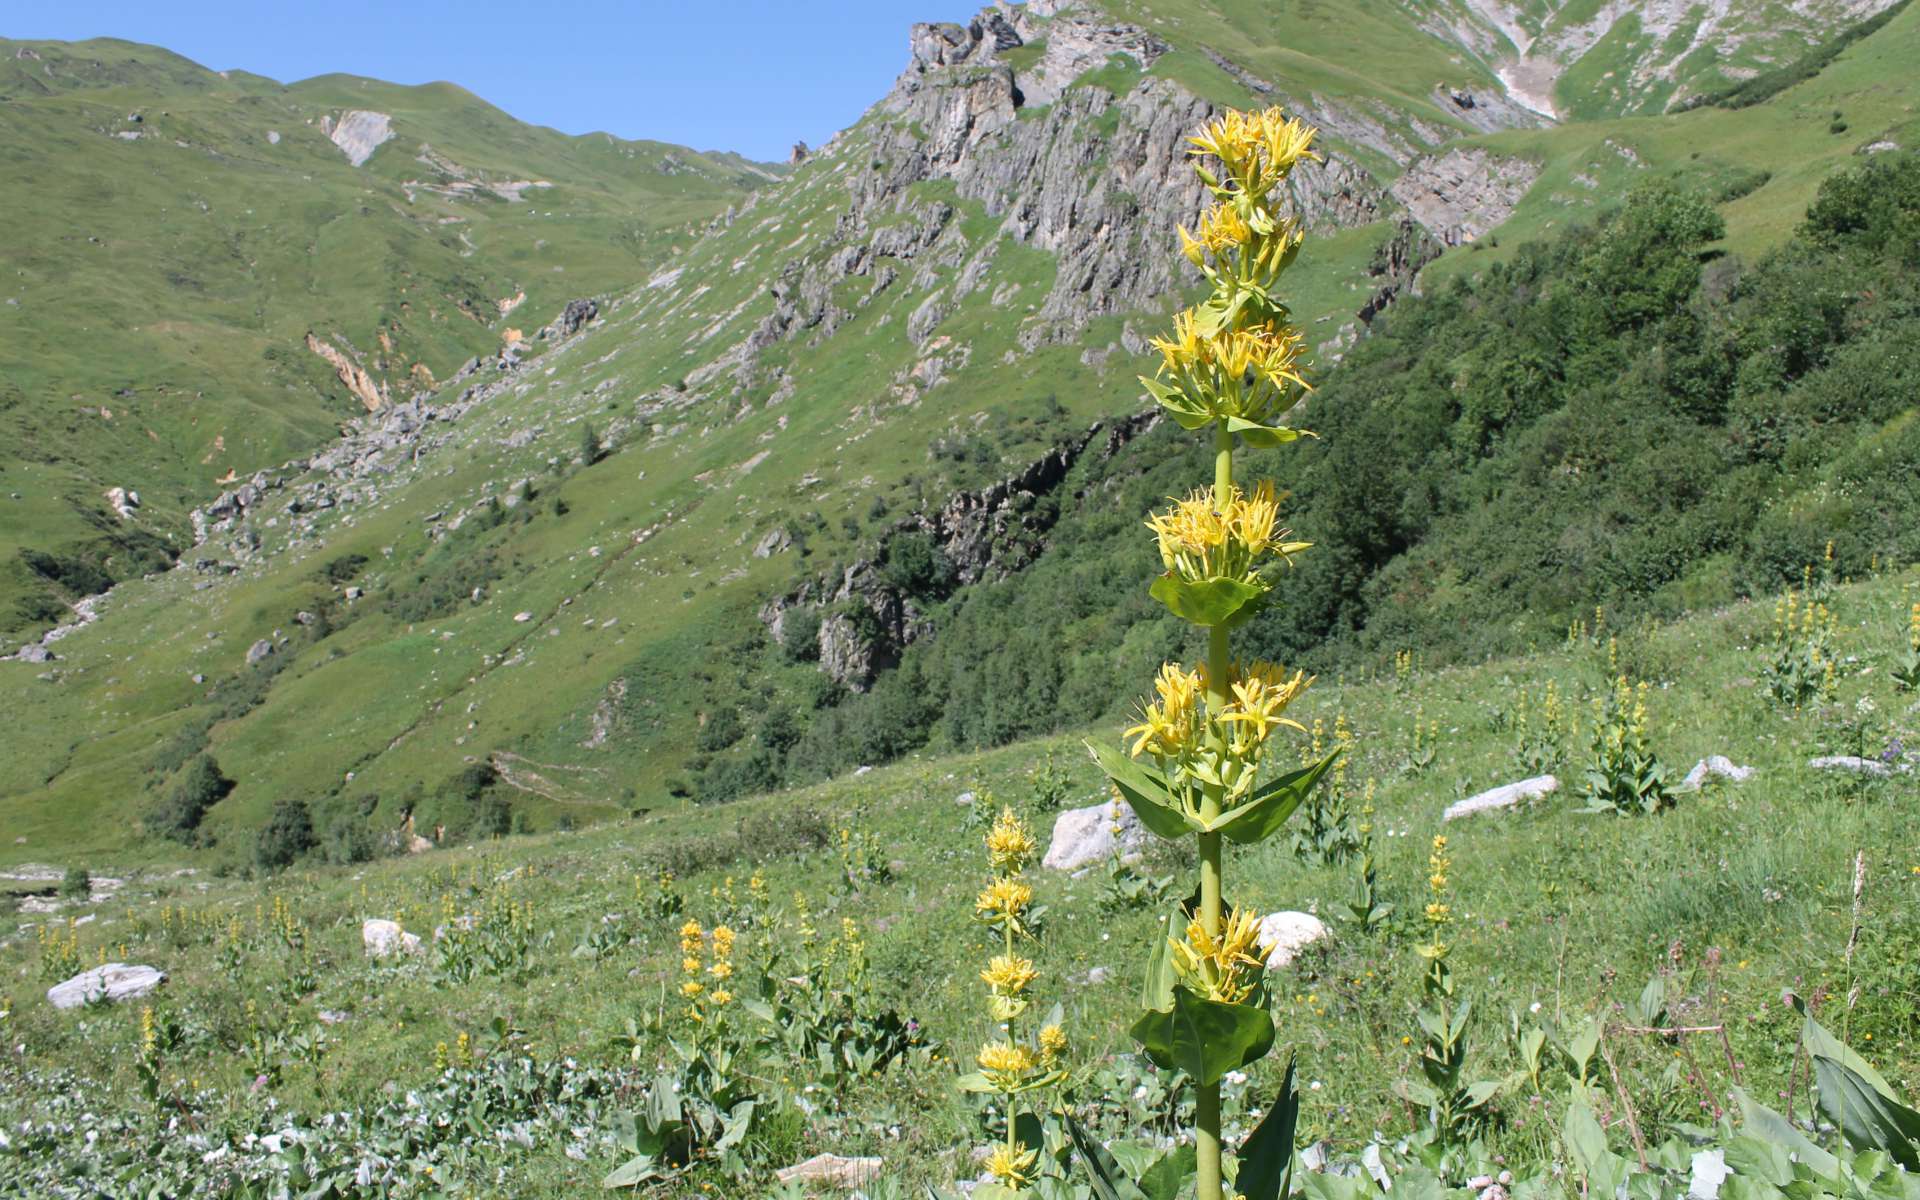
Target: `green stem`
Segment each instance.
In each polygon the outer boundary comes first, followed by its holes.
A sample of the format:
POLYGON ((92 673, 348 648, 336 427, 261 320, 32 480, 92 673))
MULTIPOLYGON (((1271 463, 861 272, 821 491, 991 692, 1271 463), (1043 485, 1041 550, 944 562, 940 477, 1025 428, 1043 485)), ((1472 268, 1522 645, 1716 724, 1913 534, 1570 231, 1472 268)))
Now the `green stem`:
MULTIPOLYGON (((1220 1085, 1218 1081, 1196 1087, 1196 1200, 1223 1200, 1220 1085)), ((1197 835, 1200 868, 1200 922, 1209 936, 1218 938, 1223 924, 1221 835, 1215 833, 1197 835)), ((1230 660, 1227 630, 1216 625, 1208 629, 1208 706, 1210 713, 1219 714, 1226 706, 1230 660)), ((1215 426, 1215 459, 1214 506, 1223 512, 1231 502, 1233 437, 1223 421, 1215 426)), ((1201 804, 1201 819, 1210 820, 1222 812, 1223 788, 1216 784, 1204 786, 1201 804)), ((1214 751, 1221 752, 1225 747, 1215 744, 1214 751)))
MULTIPOLYGON (((1006 1145, 1009 1156, 1017 1156, 1019 1152, 1016 1129, 1017 1119, 1016 1109, 1017 1094, 1010 1092, 1005 1095, 1006 1135, 1006 1145)), ((1010 918, 1003 925, 1005 952, 1009 960, 1013 957, 1015 945, 1013 922, 1010 918)), ((1015 1029, 1014 1018, 1010 1016, 1005 1025, 1007 1044, 1012 1045, 1015 1040, 1015 1029)))

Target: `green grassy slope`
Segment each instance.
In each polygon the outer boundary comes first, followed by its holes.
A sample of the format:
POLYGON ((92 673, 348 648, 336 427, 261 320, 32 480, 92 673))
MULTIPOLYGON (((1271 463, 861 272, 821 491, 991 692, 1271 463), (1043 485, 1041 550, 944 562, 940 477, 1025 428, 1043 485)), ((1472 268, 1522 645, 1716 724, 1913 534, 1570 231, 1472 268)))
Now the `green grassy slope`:
POLYGON ((772 176, 735 158, 598 135, 575 138, 523 125, 451 84, 406 88, 337 76, 287 86, 246 74, 219 75, 157 48, 104 40, 73 44, 0 41, 0 189, 11 232, 0 254, 0 333, 10 345, 8 378, 0 384, 0 426, 11 449, 0 466, 8 518, 0 528, 0 630, 23 631, 56 614, 71 591, 46 586, 18 561, 21 548, 91 559, 118 577, 135 570, 101 493, 115 485, 141 492, 144 525, 179 544, 186 508, 211 496, 216 478, 276 464, 328 440, 341 420, 362 408, 303 342, 308 331, 340 345, 398 399, 451 373, 465 358, 497 348, 506 327, 538 328, 571 299, 624 285, 671 249, 674 239, 772 176), (390 113, 395 136, 357 170, 320 130, 321 120, 353 108, 390 113), (451 169, 482 183, 550 181, 517 202, 486 190, 454 198, 406 184, 447 184, 451 169), (504 318, 497 302, 523 295, 523 307, 504 318), (442 158, 421 162, 423 144, 442 158))
MULTIPOLYGON (((43 1003, 38 930, 90 915, 75 931, 77 956, 154 963, 172 976, 156 1003, 163 1028, 182 1031, 165 1051, 165 1078, 218 1137, 309 1124, 300 1113, 372 1111, 388 1089, 419 1096, 412 1140, 388 1144, 402 1174, 464 1194, 507 1170, 518 1196, 576 1195, 621 1161, 586 1075, 627 1065, 626 1021, 662 1011, 679 1036, 676 930, 685 919, 742 926, 741 962, 782 955, 775 977, 792 974, 801 899, 825 938, 851 919, 867 945, 873 1002, 916 1019, 930 1044, 874 1079, 820 1083, 818 1062, 774 1048, 748 1068, 775 1114, 748 1148, 751 1184, 702 1165, 664 1195, 763 1195, 771 1169, 820 1152, 880 1155, 907 1186, 971 1178, 977 1116, 951 1080, 988 1032, 975 973, 986 950, 969 912, 985 866, 963 791, 1019 807, 1045 835, 1055 816, 1036 799, 1042 774, 1059 771, 1067 805, 1097 800, 1100 785, 1075 736, 934 761, 911 761, 854 779, 713 808, 352 868, 293 871, 263 883, 179 875, 157 862, 108 900, 20 916, 0 955, 8 990, 8 1128, 78 1087, 111 1119, 52 1128, 33 1155, 0 1160, 23 1178, 51 1179, 90 1160, 85 1131, 100 1129, 100 1158, 143 1137, 147 1110, 135 1076, 138 1006, 62 1015, 43 1003), (436 923, 525 905, 525 939, 486 933, 502 964, 464 979, 449 956, 374 963, 361 952, 361 920, 388 916, 429 938, 436 923), (526 1136, 494 1137, 522 1114, 511 1092, 443 1100, 434 1058, 466 1037, 500 1068, 525 1056, 576 1082, 527 1111, 526 1136), (655 909, 662 868, 686 907, 670 916, 655 909), (317 1052, 297 1046, 327 1011, 334 1020, 317 1052), (507 1045, 489 1031, 496 1017, 517 1033, 507 1045)), ((1299 1142, 1329 1139, 1337 1157, 1417 1129, 1422 1114, 1394 1099, 1394 1082, 1418 1075, 1410 1016, 1423 966, 1415 951, 1430 836, 1445 829, 1453 858, 1454 976, 1473 1008, 1470 1061, 1475 1078, 1506 1079, 1483 1151, 1518 1172, 1563 1156, 1558 1132, 1568 1084, 1554 1065, 1531 1083, 1512 1031, 1543 1027, 1568 1040, 1590 1015, 1610 1023, 1608 1069, 1633 1096, 1645 1142, 1711 1125, 1735 1082, 1772 1101, 1789 1088, 1796 1020, 1780 993, 1809 995, 1905 1096, 1920 1088, 1920 1032, 1911 1003, 1920 873, 1907 820, 1915 783, 1856 781, 1806 769, 1809 755, 1855 750, 1854 714, 1867 712, 1867 749, 1918 734, 1912 694, 1895 692, 1885 669, 1904 647, 1906 606, 1920 580, 1912 571, 1836 589, 1837 651, 1851 659, 1832 707, 1791 715, 1756 686, 1773 617, 1766 601, 1685 620, 1468 668, 1322 680, 1292 712, 1313 723, 1345 713, 1357 737, 1346 784, 1350 804, 1373 785, 1380 896, 1403 915, 1391 931, 1368 936, 1337 920, 1355 869, 1298 861, 1282 837, 1230 856, 1229 895, 1260 910, 1315 910, 1335 925, 1334 940, 1277 974, 1273 1003, 1282 1049, 1229 1091, 1230 1117, 1268 1097, 1290 1052, 1307 1095, 1299 1142), (1670 771, 1722 752, 1758 774, 1684 797, 1668 815, 1630 820, 1576 814, 1588 702, 1615 666, 1651 683, 1651 741, 1670 771), (1567 788, 1529 810, 1441 824, 1451 800, 1533 772, 1515 759, 1521 711, 1538 727, 1549 682, 1569 713, 1553 764, 1567 788), (1715 1039, 1671 1043, 1620 1032, 1649 978, 1662 979, 1670 1024, 1726 1027, 1734 1074, 1715 1039), (1415 768, 1416 723, 1438 730, 1438 753, 1415 768), (1854 895, 1855 853, 1864 854, 1865 897, 1854 895)), ((1155 1101, 1127 1095, 1155 1078, 1122 1060, 1152 913, 1105 907, 1106 867, 1082 878, 1039 870, 1041 1003, 1062 1002, 1073 1043, 1071 1090, 1087 1117, 1134 1130, 1155 1101)), ((55 853, 41 843, 39 858, 126 877, 121 857, 55 853)), ((1139 874, 1184 876, 1191 868, 1154 844, 1139 874)), ((675 1060, 657 1034, 641 1033, 640 1068, 675 1060)), ((1630 1155, 1626 1121, 1613 1113, 1608 1137, 1630 1155)), ((175 1169, 211 1181, 198 1149, 175 1169)), ((174 1150, 129 1157, 161 1172, 174 1150)), ((329 1140, 327 1167, 358 1159, 329 1140)))

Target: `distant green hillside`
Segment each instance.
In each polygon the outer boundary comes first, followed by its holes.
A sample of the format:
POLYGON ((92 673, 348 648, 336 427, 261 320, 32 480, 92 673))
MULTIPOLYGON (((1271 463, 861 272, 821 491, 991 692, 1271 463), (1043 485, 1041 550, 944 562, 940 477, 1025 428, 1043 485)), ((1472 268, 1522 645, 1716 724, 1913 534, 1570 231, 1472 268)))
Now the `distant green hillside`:
POLYGON ((410 88, 334 75, 287 86, 247 73, 215 73, 161 49, 110 40, 71 44, 0 40, 0 194, 9 232, 0 248, 0 331, 9 367, 0 387, 0 631, 19 631, 61 617, 78 581, 154 569, 188 537, 184 511, 217 492, 216 479, 273 465, 324 444, 362 405, 305 343, 310 332, 358 364, 394 401, 431 388, 471 356, 498 349, 507 328, 538 329, 572 299, 629 285, 700 223, 778 174, 734 157, 596 135, 575 138, 523 124, 449 83, 410 88), (390 117, 390 134, 357 169, 322 129, 355 109, 390 117), (139 492, 141 520, 122 522, 103 497, 110 486, 139 492))
MULTIPOLYGON (((1463 658, 1551 635, 1595 600, 1662 614, 1768 585, 1838 526, 1836 494, 1883 496, 1908 435, 1885 397, 1836 419, 1817 413, 1815 389, 1853 378, 1906 291, 1836 299, 1819 362, 1765 383, 1759 321, 1778 307, 1793 270, 1753 264, 1791 238, 1822 180, 1881 141, 1911 142, 1920 13, 1907 10, 1814 76, 1757 106, 1482 132, 1440 83, 1493 99, 1497 77, 1381 9, 1344 28, 1314 8, 1293 29, 1230 13, 1026 14, 1020 27, 918 29, 902 81, 855 126, 669 255, 631 254, 597 321, 527 365, 437 392, 427 431, 363 425, 313 470, 290 469, 162 578, 116 588, 94 624, 47 648, 52 662, 0 664, 20 700, 0 743, 0 813, 27 843, 139 858, 178 855, 156 826, 203 760, 231 780, 182 838, 238 863, 278 801, 304 799, 324 833, 365 849, 412 821, 451 840, 721 799, 911 753, 991 743, 1100 717, 1121 702, 1109 682, 1181 649, 1138 605, 1138 519, 1182 475, 1153 467, 1166 442, 1135 427, 1143 344, 1193 281, 1171 237, 1196 200, 1178 140, 1212 104, 1300 99, 1327 121, 1327 165, 1302 174, 1296 201, 1312 232, 1287 292, 1319 353, 1325 444, 1271 457, 1284 486, 1299 486, 1298 533, 1330 547, 1261 644, 1339 671, 1404 645, 1463 658), (1546 314, 1592 318, 1631 288, 1635 245, 1583 267, 1591 224, 1648 181, 1694 197, 1711 220, 1649 245, 1677 273, 1660 314, 1601 329, 1576 348, 1546 314), (1737 378, 1696 370, 1718 413, 1659 417, 1680 350, 1739 367, 1737 378), (1540 541, 1557 515, 1591 542, 1630 525, 1629 565, 1500 536, 1509 516, 1540 541), (1694 471, 1732 473, 1663 507, 1661 450, 1671 443, 1694 471), (1486 226, 1477 237, 1444 213, 1414 218, 1396 186, 1409 178, 1486 226), (1417 278, 1427 303, 1387 309, 1380 335, 1364 334, 1360 311, 1414 290, 1408 261, 1446 245, 1417 278), (1551 453, 1603 437, 1616 418, 1637 441, 1602 463, 1551 453), (1532 347, 1545 382, 1505 409, 1511 361, 1532 347), (1356 72, 1347 36, 1383 48, 1391 87, 1356 72), (1673 538, 1708 525, 1715 559, 1673 565, 1673 538), (1454 553, 1491 545, 1500 572, 1449 571, 1454 553), (1756 450, 1743 429, 1794 426, 1756 450), (1578 505, 1620 502, 1582 525, 1578 505)), ((562 228, 543 190, 514 205, 420 194, 413 205, 469 221, 406 237, 472 237, 506 255, 562 228)), ((388 141, 359 169, 306 125, 279 133, 399 212, 417 159, 388 141)), ((491 343, 522 314, 471 323, 436 297, 391 306, 399 330, 471 329, 491 343)), ((407 109, 380 85, 327 80, 320 116, 378 102, 406 129, 407 109)), ((1840 553, 1909 552, 1862 504, 1840 553)), ((536 328, 578 282, 571 267, 537 310, 531 272, 479 290, 476 306, 525 283, 536 328)), ((453 127, 425 139, 454 161, 482 161, 453 127)), ((1837 250, 1810 268, 1826 285, 1849 269, 1837 250)), ((100 136, 101 153, 178 148, 100 136)), ((1865 265, 1898 281, 1883 244, 1865 265)), ((286 369, 324 372, 302 348, 286 369)))

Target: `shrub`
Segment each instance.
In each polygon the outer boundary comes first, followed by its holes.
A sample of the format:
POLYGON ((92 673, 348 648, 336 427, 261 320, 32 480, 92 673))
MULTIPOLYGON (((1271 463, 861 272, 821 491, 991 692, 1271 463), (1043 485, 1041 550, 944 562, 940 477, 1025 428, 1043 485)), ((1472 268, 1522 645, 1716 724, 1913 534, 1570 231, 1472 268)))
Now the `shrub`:
POLYGON ((744 736, 745 728, 738 709, 730 705, 715 709, 709 713, 706 722, 700 726, 695 739, 696 749, 704 753, 715 753, 732 746, 744 736))
POLYGON ((148 810, 144 822, 146 832, 185 844, 192 844, 206 812, 233 789, 235 783, 223 775, 212 756, 202 753, 190 762, 161 801, 148 810))
POLYGON ((264 870, 272 871, 286 867, 315 847, 315 836, 310 810, 304 800, 294 798, 279 801, 275 804, 268 822, 257 834, 254 850, 255 863, 264 870))
POLYGON ((60 884, 59 893, 62 898, 70 900, 79 900, 88 898, 91 893, 91 876, 85 867, 74 866, 67 869, 60 884))
POLYGON ((955 583, 955 568, 943 549, 927 534, 917 530, 894 535, 886 545, 880 567, 882 577, 898 590, 910 596, 933 599, 945 596, 955 583))
POLYGON ((820 611, 812 605, 802 605, 787 610, 781 624, 781 647, 787 658, 796 663, 817 661, 819 654, 818 638, 821 625, 820 611))

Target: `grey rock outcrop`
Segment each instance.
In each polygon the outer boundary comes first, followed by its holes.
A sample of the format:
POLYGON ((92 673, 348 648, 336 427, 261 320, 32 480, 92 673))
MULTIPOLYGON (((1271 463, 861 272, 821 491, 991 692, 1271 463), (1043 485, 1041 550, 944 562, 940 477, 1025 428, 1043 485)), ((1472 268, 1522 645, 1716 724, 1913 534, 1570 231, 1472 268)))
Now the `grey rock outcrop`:
POLYGON ((398 922, 387 919, 368 919, 363 921, 362 933, 365 952, 369 957, 384 958, 401 953, 419 953, 422 948, 422 941, 418 935, 405 931, 398 922))
POLYGON ((53 986, 47 993, 48 1000, 55 1008, 69 1009, 103 1001, 114 1002, 146 996, 167 980, 167 974, 151 966, 113 962, 100 965, 53 986))
POLYGON ((1449 247, 1472 242, 1505 221, 1539 175, 1540 166, 1525 159, 1499 157, 1478 147, 1454 149, 1416 162, 1389 189, 1420 224, 1449 247))
POLYGON ((393 137, 390 114, 363 110, 346 110, 336 122, 331 116, 322 117, 322 130, 345 155, 353 166, 360 167, 367 161, 378 147, 393 137))
POLYGON ((257 665, 275 653, 276 649, 273 643, 266 639, 260 639, 253 643, 246 653, 245 659, 248 665, 257 665))

